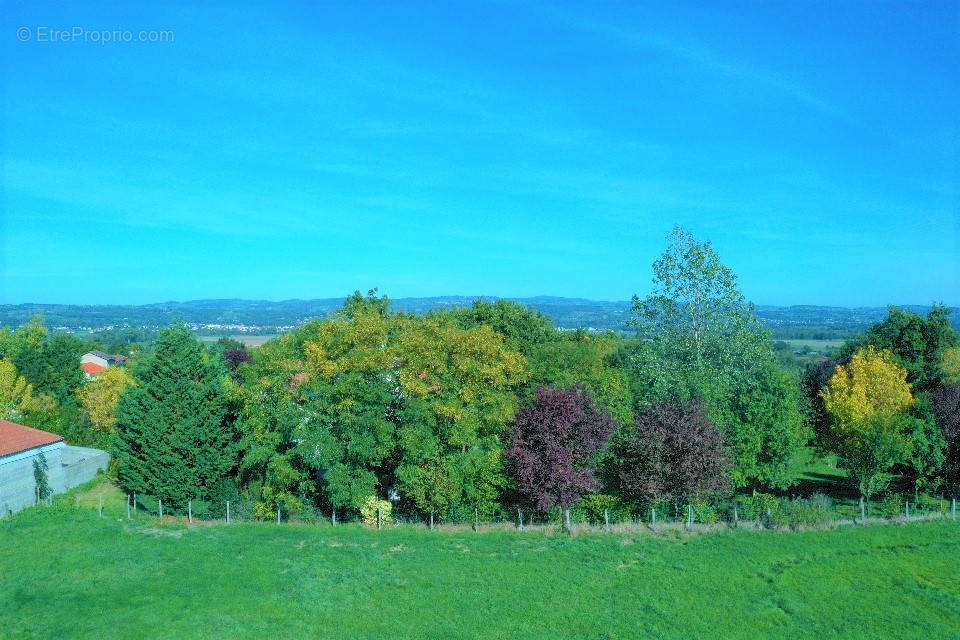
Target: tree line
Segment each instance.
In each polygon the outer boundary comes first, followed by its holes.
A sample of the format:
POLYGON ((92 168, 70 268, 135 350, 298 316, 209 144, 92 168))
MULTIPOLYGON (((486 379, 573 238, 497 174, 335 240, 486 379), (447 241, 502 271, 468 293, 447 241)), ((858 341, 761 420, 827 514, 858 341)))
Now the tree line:
POLYGON ((419 315, 394 311, 385 295, 354 293, 332 317, 311 322, 250 352, 228 339, 205 347, 183 326, 160 330, 154 343, 126 368, 112 368, 92 382, 60 384, 47 370, 70 369, 51 356, 62 337, 41 335, 34 326, 0 333, 0 399, 8 415, 39 424, 54 411, 46 396, 74 406, 78 424, 114 453, 114 471, 123 489, 160 498, 174 512, 192 504, 213 514, 225 500, 251 503, 254 517, 319 510, 336 519, 350 518, 377 503, 428 522, 503 517, 516 513, 567 513, 577 505, 608 505, 637 513, 656 503, 670 510, 742 491, 787 492, 796 483, 809 446, 835 454, 866 496, 884 489, 893 477, 907 477, 917 491, 956 490, 960 465, 957 419, 960 396, 960 351, 945 308, 936 306, 927 317, 892 309, 888 318, 842 348, 835 359, 816 362, 801 376, 781 367, 770 336, 711 245, 676 227, 662 256, 654 264, 653 291, 644 298, 634 297, 631 325, 636 337, 560 331, 535 310, 502 300, 419 315))

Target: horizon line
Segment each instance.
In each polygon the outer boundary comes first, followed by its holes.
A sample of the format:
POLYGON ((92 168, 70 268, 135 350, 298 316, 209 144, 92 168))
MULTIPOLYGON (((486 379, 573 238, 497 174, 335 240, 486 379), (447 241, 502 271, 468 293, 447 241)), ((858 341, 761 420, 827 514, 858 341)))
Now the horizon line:
MULTIPOLYGON (((232 302, 255 303, 271 303, 275 304, 295 302, 346 301, 352 294, 347 295, 305 298, 284 298, 280 299, 227 297, 223 298, 196 298, 181 300, 165 300, 137 303, 124 302, 92 303, 62 302, 0 302, 0 307, 45 306, 100 307, 144 307, 168 304, 187 304, 201 302, 223 303, 232 302)), ((412 295, 400 297, 385 296, 391 303, 410 300, 437 299, 504 300, 521 302, 538 299, 555 299, 559 301, 580 301, 597 304, 630 304, 632 299, 611 300, 549 294, 539 294, 527 296, 441 294, 437 295, 412 295)), ((802 307, 811 307, 845 309, 866 309, 918 307, 930 307, 941 305, 951 309, 956 309, 960 306, 941 301, 933 301, 924 303, 908 302, 845 306, 841 305, 803 302, 786 304, 772 304, 748 301, 756 307, 777 307, 781 308, 802 307)))

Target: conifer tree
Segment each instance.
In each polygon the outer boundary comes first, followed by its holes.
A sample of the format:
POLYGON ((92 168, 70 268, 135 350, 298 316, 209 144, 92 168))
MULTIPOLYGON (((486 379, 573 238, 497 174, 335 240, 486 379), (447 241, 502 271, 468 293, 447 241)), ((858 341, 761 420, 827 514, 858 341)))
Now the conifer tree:
POLYGON ((118 402, 115 438, 115 454, 119 464, 119 479, 125 489, 161 498, 173 511, 186 508, 188 500, 208 498, 210 487, 230 473, 236 462, 236 449, 232 417, 229 412, 230 382, 221 359, 212 357, 183 326, 160 331, 153 349, 137 365, 134 372, 135 385, 125 391, 118 402))

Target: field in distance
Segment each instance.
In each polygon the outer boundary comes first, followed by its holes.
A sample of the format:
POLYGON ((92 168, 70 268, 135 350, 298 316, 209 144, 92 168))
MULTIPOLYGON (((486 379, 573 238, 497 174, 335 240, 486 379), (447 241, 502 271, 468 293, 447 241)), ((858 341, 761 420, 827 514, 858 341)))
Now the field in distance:
POLYGON ((237 335, 217 336, 198 336, 197 339, 202 342, 212 343, 216 342, 222 337, 226 337, 237 341, 244 344, 248 348, 255 348, 260 346, 269 341, 277 338, 280 334, 262 335, 235 334, 237 335))
POLYGON ((832 350, 841 347, 846 340, 832 339, 785 339, 783 341, 790 345, 796 351, 802 351, 810 353, 825 354, 832 350))
POLYGON ((96 496, 63 497, 52 507, 33 508, 0 521, 0 637, 141 638, 644 638, 960 638, 960 523, 947 520, 903 525, 844 526, 832 531, 784 532, 737 530, 696 535, 636 533, 553 535, 541 531, 435 532, 412 526, 373 531, 353 525, 328 526, 265 523, 200 525, 160 524, 144 516, 128 522, 121 495, 109 492, 103 519, 98 517, 96 496))

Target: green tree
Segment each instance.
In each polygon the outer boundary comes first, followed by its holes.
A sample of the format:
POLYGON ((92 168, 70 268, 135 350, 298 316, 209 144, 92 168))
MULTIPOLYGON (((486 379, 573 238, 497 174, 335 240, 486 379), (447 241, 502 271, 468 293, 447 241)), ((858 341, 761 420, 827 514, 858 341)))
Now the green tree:
POLYGON ((508 483, 506 472, 504 466, 503 449, 499 441, 491 437, 485 442, 481 442, 464 452, 455 452, 448 456, 448 465, 452 471, 455 486, 462 487, 464 504, 481 516, 488 517, 493 514, 497 502, 508 483))
POLYGON ((637 295, 633 297, 634 326, 641 337, 651 338, 669 343, 672 349, 688 358, 699 368, 709 365, 709 361, 726 355, 725 338, 756 327, 752 304, 746 302, 737 285, 737 279, 733 271, 724 265, 710 242, 700 243, 689 233, 676 225, 669 237, 669 246, 660 258, 654 262, 654 286, 651 294, 642 300, 637 295))
POLYGON ((173 509, 185 509, 188 500, 206 498, 214 484, 229 475, 236 463, 235 433, 230 408, 231 386, 221 360, 212 357, 184 326, 161 330, 153 347, 136 366, 134 372, 135 383, 122 394, 118 403, 114 444, 115 456, 119 463, 119 480, 125 489, 162 498, 173 509))
POLYGON ((538 347, 558 341, 561 335, 552 324, 551 320, 535 309, 505 300, 498 300, 493 303, 477 299, 470 308, 457 308, 452 313, 463 329, 470 329, 482 326, 488 326, 504 337, 504 345, 507 349, 529 356, 538 347))
POLYGON ((958 337, 951 327, 949 320, 951 310, 941 305, 935 305, 926 317, 890 306, 888 317, 881 322, 873 325, 860 337, 845 344, 838 355, 841 362, 848 362, 854 353, 870 345, 882 350, 886 349, 890 351, 898 364, 908 371, 907 381, 918 391, 926 391, 934 388, 944 381, 943 358, 947 351, 958 344, 958 337))
POLYGON ((412 319, 405 323, 398 345, 399 381, 403 392, 410 397, 421 399, 428 404, 435 415, 446 446, 464 451, 484 437, 501 435, 516 411, 517 401, 515 389, 528 379, 526 360, 521 354, 507 350, 501 336, 487 326, 465 329, 458 328, 448 314, 435 314, 412 319))
POLYGON ((37 388, 42 392, 52 396, 62 403, 72 400, 75 392, 83 382, 84 378, 80 364, 81 357, 85 350, 83 342, 73 335, 62 333, 56 333, 45 345, 41 353, 42 361, 42 378, 37 384, 37 388))
MULTIPOLYGON (((803 404, 802 393, 796 378, 783 370, 772 359, 762 358, 742 377, 724 391, 724 397, 712 397, 713 417, 726 427, 727 449, 733 460, 730 476, 735 486, 746 486, 752 483, 782 489, 789 487, 800 472, 798 465, 798 451, 811 437, 802 408, 803 404)), ((705 396, 709 399, 711 394, 707 392, 705 396)))
POLYGON ((306 400, 301 388, 305 380, 303 350, 303 336, 314 328, 315 322, 268 342, 253 352, 253 363, 237 371, 242 377, 238 392, 239 411, 236 426, 240 436, 239 479, 255 502, 254 517, 270 518, 280 503, 287 512, 301 510, 307 499, 317 492, 309 470, 296 463, 294 451, 296 447, 296 431, 309 416, 304 406, 306 400))
POLYGON ((799 382, 779 369, 770 337, 753 316, 753 305, 747 302, 738 288, 735 274, 721 262, 710 242, 701 243, 678 226, 671 235, 669 248, 654 264, 654 285, 652 293, 643 300, 634 295, 633 324, 639 338, 617 357, 634 379, 634 398, 639 409, 669 401, 683 405, 700 398, 705 402, 709 416, 724 435, 729 457, 734 463, 730 473, 734 485, 785 488, 792 484, 798 472, 792 462, 811 436, 803 411, 799 382))
POLYGON ((594 401, 607 409, 620 425, 633 423, 633 400, 627 372, 616 365, 616 355, 622 347, 622 340, 613 334, 596 335, 585 332, 574 332, 559 339, 537 346, 528 356, 530 375, 525 396, 528 400, 532 398, 533 390, 539 387, 557 387, 565 390, 577 385, 589 390, 594 401))
POLYGON ((398 470, 398 477, 407 495, 422 512, 429 514, 430 527, 433 528, 436 515, 444 513, 457 500, 460 489, 451 477, 448 461, 442 457, 422 461, 418 464, 408 464, 401 466, 398 470))
POLYGON ((304 345, 306 381, 303 387, 309 397, 306 406, 308 417, 297 430, 298 454, 307 466, 323 475, 326 496, 332 508, 359 508, 369 496, 384 496, 388 487, 380 486, 381 476, 386 475, 382 468, 396 446, 394 415, 396 400, 396 367, 395 348, 391 343, 395 329, 393 320, 384 306, 379 305, 372 292, 367 299, 350 298, 339 317, 322 323, 304 345))
POLYGON ((488 509, 490 492, 506 483, 501 465, 489 463, 500 455, 502 436, 518 405, 517 391, 527 378, 526 358, 506 348, 502 336, 486 325, 463 330, 451 314, 431 314, 422 318, 406 318, 400 334, 396 352, 399 387, 404 402, 397 414, 399 446, 397 476, 401 491, 424 510, 427 504, 435 515, 439 505, 488 509))
POLYGON ((946 474, 947 448, 947 440, 945 430, 938 423, 929 397, 925 393, 917 396, 916 402, 908 413, 902 416, 903 430, 909 440, 911 449, 907 461, 908 470, 906 475, 913 480, 915 494, 922 490, 934 490, 941 486, 946 474))
POLYGON ((365 296, 356 291, 332 319, 311 322, 253 351, 253 363, 242 368, 242 408, 238 427, 243 434, 243 455, 240 466, 242 480, 258 500, 257 514, 269 516, 279 502, 291 511, 304 507, 309 499, 333 510, 358 507, 371 495, 384 495, 393 471, 386 458, 394 450, 392 408, 396 393, 394 347, 395 317, 389 313, 389 301, 372 290, 365 296))

